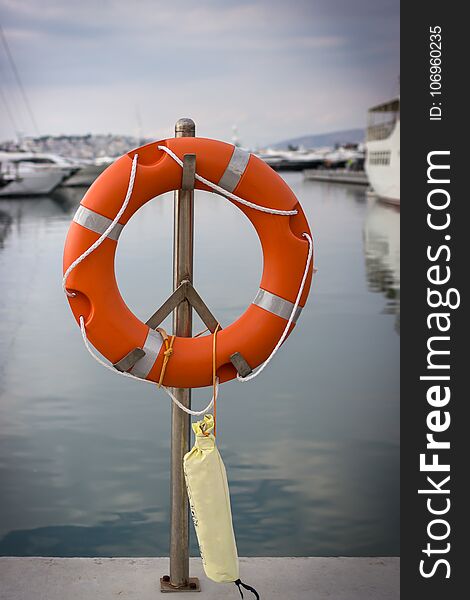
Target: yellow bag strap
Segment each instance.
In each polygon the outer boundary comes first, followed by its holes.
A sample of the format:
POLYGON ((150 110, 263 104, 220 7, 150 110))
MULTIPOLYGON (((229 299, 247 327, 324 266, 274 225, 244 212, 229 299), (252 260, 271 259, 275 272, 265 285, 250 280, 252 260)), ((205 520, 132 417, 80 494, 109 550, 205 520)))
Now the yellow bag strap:
POLYGON ((168 362, 173 353, 173 346, 174 340, 176 336, 172 335, 170 339, 166 332, 163 328, 157 328, 156 331, 158 331, 162 338, 165 345, 164 358, 162 366, 158 383, 158 387, 160 388, 162 384, 168 362))
MULTIPOLYGON (((221 327, 218 322, 213 334, 212 361, 212 382, 213 388, 214 408, 213 412, 214 422, 213 436, 216 437, 216 413, 217 409, 216 405, 217 401, 217 363, 216 359, 217 341, 217 334, 221 327)), ((174 352, 173 347, 174 340, 176 336, 172 335, 170 338, 164 329, 160 327, 156 329, 162 337, 165 347, 164 354, 163 352, 164 357, 158 383, 158 387, 160 388, 162 384, 166 370, 168 362, 174 352)))
POLYGON ((213 434, 216 438, 216 420, 217 414, 216 416, 217 410, 217 385, 216 362, 216 346, 217 334, 220 328, 220 324, 218 322, 213 334, 213 350, 212 363, 213 385, 213 391, 214 405, 213 409, 214 425, 214 429, 213 434))
MULTIPOLYGON (((214 331, 212 342, 212 392, 214 400, 214 437, 216 437, 217 403, 217 333, 220 329, 220 323, 218 323, 214 331)), ((163 380, 168 362, 173 354, 173 343, 175 340, 175 335, 169 337, 166 331, 161 327, 157 327, 156 331, 162 336, 163 342, 165 345, 165 350, 163 353, 163 360, 162 367, 158 381, 158 387, 162 387, 163 380)), ((197 334, 196 337, 207 331, 207 330, 197 334)), ((210 434, 207 434, 203 432, 205 436, 210 434)))

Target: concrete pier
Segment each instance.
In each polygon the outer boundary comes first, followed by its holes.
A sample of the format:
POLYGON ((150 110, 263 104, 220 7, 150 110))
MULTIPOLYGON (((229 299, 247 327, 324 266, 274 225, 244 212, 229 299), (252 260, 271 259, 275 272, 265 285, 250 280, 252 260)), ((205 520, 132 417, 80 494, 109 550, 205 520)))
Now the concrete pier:
MULTIPOLYGON (((168 571, 170 561, 166 558, 38 558, 6 557, 0 559, 0 600, 153 600, 161 598, 159 576, 168 571)), ((352 558, 301 558, 240 558, 240 578, 257 589, 262 600, 399 600, 399 558, 392 557, 352 558)), ((201 592, 196 594, 197 600, 241 599, 236 586, 232 584, 216 584, 205 577, 200 559, 192 558, 190 562, 190 572, 201 579, 201 592)), ((176 593, 162 598, 188 598, 188 594, 176 593)), ((244 591, 245 600, 250 600, 254 597, 250 592, 244 591)))

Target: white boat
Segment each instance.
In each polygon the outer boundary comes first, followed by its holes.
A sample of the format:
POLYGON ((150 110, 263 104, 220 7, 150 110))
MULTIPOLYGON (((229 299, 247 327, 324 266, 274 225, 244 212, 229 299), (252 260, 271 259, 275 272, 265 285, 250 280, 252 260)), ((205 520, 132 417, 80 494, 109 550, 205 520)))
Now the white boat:
POLYGON ((66 178, 75 173, 77 169, 70 161, 54 155, 26 152, 0 152, 0 196, 25 196, 46 195, 52 192, 66 178))
POLYGON ((376 106, 368 110, 368 123, 366 139, 366 157, 365 168, 372 188, 375 194, 381 199, 394 204, 400 204, 400 99, 397 98, 388 102, 376 106))
POLYGON ((307 150, 303 149, 293 150, 283 150, 269 148, 258 152, 255 154, 275 170, 300 171, 310 168, 317 168, 323 165, 325 152, 316 150, 307 150))
POLYGON ((89 187, 95 180, 115 159, 104 157, 92 161, 77 163, 78 171, 63 182, 62 186, 69 187, 89 187))

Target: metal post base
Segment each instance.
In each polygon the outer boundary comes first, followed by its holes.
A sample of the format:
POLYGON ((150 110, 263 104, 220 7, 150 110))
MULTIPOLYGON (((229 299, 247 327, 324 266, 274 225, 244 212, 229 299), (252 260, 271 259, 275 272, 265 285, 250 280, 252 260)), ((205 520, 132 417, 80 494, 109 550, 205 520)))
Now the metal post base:
POLYGON ((190 577, 187 585, 183 587, 177 587, 173 586, 170 582, 170 577, 167 575, 160 578, 160 589, 161 593, 184 592, 200 592, 201 590, 199 579, 196 577, 190 577))

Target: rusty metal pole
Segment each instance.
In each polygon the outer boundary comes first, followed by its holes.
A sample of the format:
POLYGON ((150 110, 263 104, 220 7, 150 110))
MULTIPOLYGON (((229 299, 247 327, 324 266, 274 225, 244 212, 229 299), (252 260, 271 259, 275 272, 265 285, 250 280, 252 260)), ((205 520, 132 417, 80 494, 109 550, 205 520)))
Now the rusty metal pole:
MULTIPOLYGON (((171 503, 170 558, 170 585, 174 588, 186 588, 195 589, 194 582, 189 580, 189 508, 183 472, 183 458, 189 449, 191 420, 189 415, 182 411, 173 402, 172 407, 171 445, 171 503)), ((174 193, 174 214, 173 283, 174 289, 178 288, 185 279, 192 283, 193 273, 194 191, 181 189, 174 193)), ((177 337, 192 337, 192 308, 188 301, 184 299, 174 311, 173 324, 173 332, 177 337)), ((195 137, 195 123, 190 119, 184 118, 177 121, 175 128, 175 137, 195 137)), ((178 400, 185 406, 191 408, 191 389, 174 388, 174 392, 178 400)))

